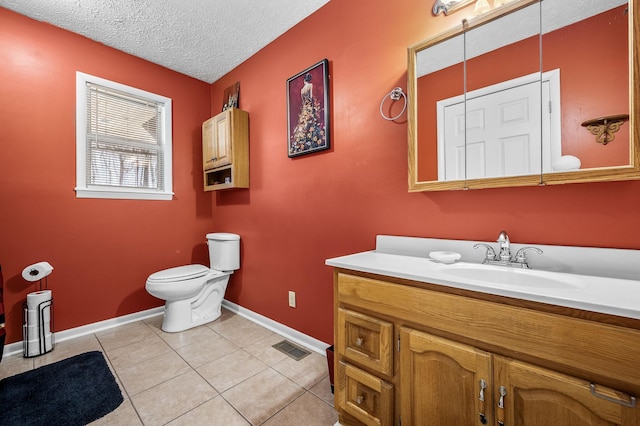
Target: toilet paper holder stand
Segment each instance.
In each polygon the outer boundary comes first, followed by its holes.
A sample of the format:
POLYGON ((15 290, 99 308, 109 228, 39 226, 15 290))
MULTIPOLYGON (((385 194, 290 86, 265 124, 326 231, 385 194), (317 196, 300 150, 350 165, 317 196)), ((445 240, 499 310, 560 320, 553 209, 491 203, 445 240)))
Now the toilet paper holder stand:
MULTIPOLYGON (((49 299, 38 303, 36 311, 35 320, 29 314, 29 307, 26 300, 22 305, 24 318, 23 327, 23 357, 28 358, 39 356, 52 351, 55 345, 55 337, 53 331, 53 296, 49 299)), ((48 290, 47 278, 45 277, 38 281, 37 291, 48 290)))

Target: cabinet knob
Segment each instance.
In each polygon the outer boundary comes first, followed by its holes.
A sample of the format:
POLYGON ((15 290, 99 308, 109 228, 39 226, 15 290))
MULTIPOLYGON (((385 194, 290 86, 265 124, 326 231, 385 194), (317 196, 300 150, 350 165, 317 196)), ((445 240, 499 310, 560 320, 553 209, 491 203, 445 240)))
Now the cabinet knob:
POLYGON ((364 396, 362 395, 358 395, 356 398, 356 402, 359 406, 360 405, 362 404, 364 400, 364 396))
POLYGON ((361 337, 358 337, 355 342, 355 345, 359 347, 361 347, 363 345, 364 341, 365 340, 361 337))

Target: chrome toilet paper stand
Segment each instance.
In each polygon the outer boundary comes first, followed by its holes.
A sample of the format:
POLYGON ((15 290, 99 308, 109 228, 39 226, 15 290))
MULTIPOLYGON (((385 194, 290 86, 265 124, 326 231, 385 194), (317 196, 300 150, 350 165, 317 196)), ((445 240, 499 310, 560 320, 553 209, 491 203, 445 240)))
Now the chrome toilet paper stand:
MULTIPOLYGON (((39 303, 37 309, 38 313, 37 317, 38 333, 38 351, 32 353, 30 345, 29 327, 37 324, 31 324, 29 320, 29 312, 27 301, 23 302, 23 313, 24 317, 23 328, 23 357, 30 358, 42 355, 51 352, 55 345, 55 336, 53 332, 53 296, 51 299, 39 303), (45 331, 45 313, 48 309, 51 338, 51 347, 47 349, 45 331)), ((37 282, 36 291, 48 290, 48 282, 46 276, 37 282)))

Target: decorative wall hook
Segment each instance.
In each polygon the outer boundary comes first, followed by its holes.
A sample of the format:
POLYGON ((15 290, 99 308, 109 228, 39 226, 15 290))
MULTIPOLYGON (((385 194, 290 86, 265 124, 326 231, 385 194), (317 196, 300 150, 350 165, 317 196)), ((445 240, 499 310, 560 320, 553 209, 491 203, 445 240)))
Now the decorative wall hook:
POLYGON ((407 97, 402 88, 400 87, 396 87, 383 98, 380 105, 380 112, 383 118, 389 121, 392 121, 400 117, 405 111, 407 107, 407 97), (383 104, 388 97, 394 102, 404 98, 404 105, 400 113, 394 117, 388 117, 383 111, 383 104))
POLYGON ((615 133, 619 130, 623 123, 629 119, 629 114, 622 114, 620 115, 615 115, 588 120, 582 123, 581 125, 589 130, 592 134, 596 136, 596 142, 605 145, 615 140, 615 133))

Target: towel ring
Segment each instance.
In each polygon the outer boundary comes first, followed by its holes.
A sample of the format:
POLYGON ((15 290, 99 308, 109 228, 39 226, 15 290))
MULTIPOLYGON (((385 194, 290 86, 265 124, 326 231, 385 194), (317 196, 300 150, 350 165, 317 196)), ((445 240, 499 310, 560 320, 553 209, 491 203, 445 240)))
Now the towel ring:
POLYGON ((382 116, 385 120, 392 121, 400 117, 405 111, 407 107, 407 97, 402 88, 400 87, 396 87, 385 96, 382 100, 380 106, 380 112, 382 116), (404 105, 400 113, 394 117, 389 117, 384 114, 383 109, 383 105, 387 98, 389 98, 393 101, 398 101, 401 97, 404 98, 404 105))

